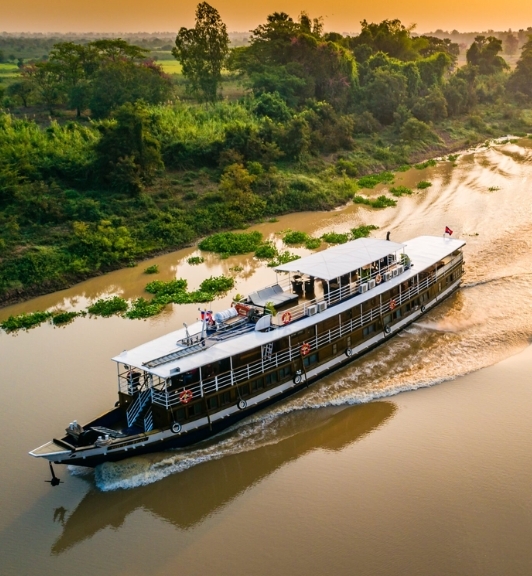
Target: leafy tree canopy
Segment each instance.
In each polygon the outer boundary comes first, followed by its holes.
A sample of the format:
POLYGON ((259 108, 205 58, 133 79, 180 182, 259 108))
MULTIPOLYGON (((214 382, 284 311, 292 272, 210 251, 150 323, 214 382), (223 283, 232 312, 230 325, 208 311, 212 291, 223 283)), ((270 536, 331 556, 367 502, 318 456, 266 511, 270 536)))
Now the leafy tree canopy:
POLYGON ((229 52, 229 41, 226 26, 221 19, 218 11, 205 1, 197 5, 195 27, 191 29, 181 27, 175 41, 175 47, 172 51, 174 56, 182 65, 183 75, 187 78, 191 91, 207 101, 214 102, 218 96, 218 87, 221 80, 221 73, 229 52))
POLYGON ((524 95, 529 98, 532 98, 532 34, 523 46, 521 56, 517 63, 516 67, 509 80, 508 87, 514 93, 524 95))
POLYGON ((509 68, 508 64, 499 54, 502 50, 502 41, 492 36, 486 37, 481 35, 476 37, 473 43, 467 51, 466 56, 468 64, 478 67, 480 74, 494 74, 500 72, 509 68))
POLYGON ((248 84, 256 94, 277 92, 292 106, 298 106, 310 97, 330 102, 340 109, 344 108, 352 101, 357 82, 356 62, 349 50, 334 42, 324 39, 321 18, 312 19, 303 12, 296 23, 288 14, 276 12, 268 16, 266 22, 253 30, 250 45, 239 49, 231 55, 229 67, 246 75, 248 84))

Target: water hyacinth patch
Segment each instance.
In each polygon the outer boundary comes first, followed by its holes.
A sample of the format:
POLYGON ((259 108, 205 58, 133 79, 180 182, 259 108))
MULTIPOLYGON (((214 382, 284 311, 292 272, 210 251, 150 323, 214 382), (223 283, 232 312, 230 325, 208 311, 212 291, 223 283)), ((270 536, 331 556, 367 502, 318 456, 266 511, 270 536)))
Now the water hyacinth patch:
POLYGON ((117 296, 106 299, 99 299, 87 308, 88 312, 93 315, 105 317, 123 313, 128 309, 128 302, 124 299, 117 296))
POLYGON ((323 234, 321 238, 326 242, 332 244, 342 244, 347 243, 351 236, 347 233, 342 233, 328 232, 330 233, 323 234))
POLYGON ((396 197, 400 197, 404 195, 410 195, 414 192, 409 188, 405 186, 396 186, 398 187, 394 187, 390 188, 390 193, 396 197))
POLYGON ((257 231, 247 233, 240 233, 228 232, 215 234, 204 239, 198 245, 201 250, 208 251, 229 256, 232 255, 244 254, 255 251, 262 242, 262 234, 257 231))
POLYGON ((204 258, 199 256, 194 256, 187 259, 187 263, 190 265, 198 265, 204 262, 204 258))
POLYGON ((378 226, 372 225, 361 225, 361 226, 354 228, 351 230, 352 238, 355 239, 361 238, 368 237, 371 231, 379 229, 378 228, 378 226))

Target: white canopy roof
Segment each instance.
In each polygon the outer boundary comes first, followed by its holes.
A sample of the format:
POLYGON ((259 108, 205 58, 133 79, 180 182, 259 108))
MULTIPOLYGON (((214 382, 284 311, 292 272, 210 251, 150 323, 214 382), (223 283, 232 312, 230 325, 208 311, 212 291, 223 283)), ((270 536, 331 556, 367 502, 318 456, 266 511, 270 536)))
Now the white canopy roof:
POLYGON ((305 274, 329 281, 342 276, 403 249, 403 244, 380 239, 366 238, 360 238, 288 263, 275 268, 276 271, 291 272, 297 272, 301 274, 305 274))

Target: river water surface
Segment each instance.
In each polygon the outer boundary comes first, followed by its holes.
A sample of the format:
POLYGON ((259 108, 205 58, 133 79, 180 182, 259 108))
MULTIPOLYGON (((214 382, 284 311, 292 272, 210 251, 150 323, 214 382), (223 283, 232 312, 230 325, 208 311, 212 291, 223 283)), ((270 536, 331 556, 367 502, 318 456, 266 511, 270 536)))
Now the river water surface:
MULTIPOLYGON (((81 317, 62 329, 47 325, 13 335, 0 333, 0 443, 1 457, 0 574, 173 574, 196 575, 211 574, 510 575, 532 573, 532 347, 532 142, 526 140, 465 151, 455 162, 443 161, 434 167, 397 174, 396 183, 413 187, 421 180, 431 180, 433 187, 399 199, 397 207, 375 212, 352 204, 332 212, 295 214, 254 227, 280 244, 279 233, 289 228, 319 235, 328 230, 343 232, 361 224, 378 224, 377 238, 390 229, 393 240, 402 241, 419 234, 441 234, 447 225, 465 241, 466 272, 462 289, 389 343, 288 400, 254 416, 222 436, 195 448, 140 457, 92 469, 56 467, 63 484, 50 488, 46 463, 30 458, 26 452, 57 435, 73 419, 83 422, 111 407, 116 398, 115 368, 109 357, 196 319, 197 305, 169 307, 162 315, 146 321, 81 317)), ((0 318, 41 308, 82 309, 96 298, 112 294, 138 298, 150 278, 141 271, 156 262, 162 272, 156 278, 186 277, 193 289, 208 275, 233 274, 238 282, 233 292, 248 293, 274 280, 274 272, 249 255, 222 260, 208 254, 202 266, 189 266, 185 259, 200 252, 192 247, 79 284, 72 288, 0 310, 0 318)), ((214 303, 215 310, 225 308, 231 295, 214 303)))

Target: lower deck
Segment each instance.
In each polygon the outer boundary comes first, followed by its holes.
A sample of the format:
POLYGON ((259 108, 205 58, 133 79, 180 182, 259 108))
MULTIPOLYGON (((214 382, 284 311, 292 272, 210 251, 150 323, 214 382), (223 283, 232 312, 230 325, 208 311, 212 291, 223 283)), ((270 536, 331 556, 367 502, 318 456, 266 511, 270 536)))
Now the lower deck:
MULTIPOLYGON (((181 426, 205 418, 210 423, 232 406, 247 406, 255 398, 259 398, 281 385, 307 378, 315 369, 334 361, 338 357, 351 356, 371 343, 393 333, 406 322, 424 312, 426 307, 439 299, 450 287, 460 281, 463 271, 461 257, 449 265, 438 274, 430 271, 419 275, 419 280, 393 289, 382 298, 368 298, 362 305, 354 307, 271 343, 219 362, 217 366, 208 366, 190 373, 175 375, 162 389, 141 387, 136 397, 138 415, 149 414, 149 427, 145 431, 166 428, 177 422, 181 426)), ((128 394, 120 393, 121 404, 125 410, 131 410, 131 398, 128 394)), ((143 424, 139 418, 136 424, 143 424)))

